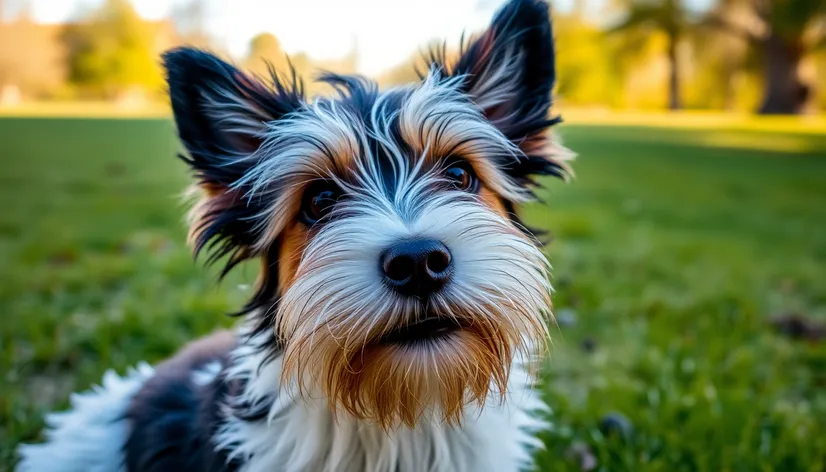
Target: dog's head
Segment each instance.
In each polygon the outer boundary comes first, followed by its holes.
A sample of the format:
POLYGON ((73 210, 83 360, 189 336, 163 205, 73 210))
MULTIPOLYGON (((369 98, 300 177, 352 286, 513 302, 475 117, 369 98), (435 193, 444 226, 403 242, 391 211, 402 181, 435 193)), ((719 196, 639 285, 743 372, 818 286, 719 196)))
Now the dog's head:
POLYGON ((531 198, 535 175, 566 176, 565 153, 545 133, 557 120, 548 117, 554 80, 554 55, 548 4, 538 0, 513 0, 498 12, 489 29, 466 45, 453 64, 437 56, 422 82, 382 92, 363 78, 329 75, 320 78, 338 89, 337 97, 306 102, 296 81, 254 79, 206 52, 181 48, 164 56, 177 127, 203 195, 193 212, 191 234, 196 250, 211 249, 213 258, 227 260, 226 271, 244 259, 261 258, 262 270, 256 294, 246 308, 259 333, 272 333, 264 347, 283 353, 283 373, 303 388, 320 389, 334 406, 389 427, 399 421, 413 425, 425 409, 434 411, 448 420, 458 420, 465 404, 504 392, 513 356, 546 339, 549 310, 548 265, 534 238, 519 222, 514 207, 531 198))

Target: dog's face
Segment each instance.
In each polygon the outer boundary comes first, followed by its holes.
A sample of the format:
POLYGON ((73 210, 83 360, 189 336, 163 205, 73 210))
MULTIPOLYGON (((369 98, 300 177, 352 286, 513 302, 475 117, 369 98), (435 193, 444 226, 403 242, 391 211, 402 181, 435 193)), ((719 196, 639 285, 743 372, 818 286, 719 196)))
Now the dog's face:
POLYGON ((552 38, 547 5, 542 1, 515 0, 500 11, 490 29, 466 47, 455 65, 438 59, 421 83, 380 93, 371 82, 358 78, 329 75, 322 78, 338 90, 338 96, 307 103, 296 83, 264 83, 203 52, 183 48, 164 56, 176 122, 204 196, 193 211, 192 238, 198 250, 210 247, 214 258, 227 257, 227 270, 244 259, 259 257, 263 264, 257 292, 247 308, 259 332, 272 333, 264 347, 283 351, 283 373, 305 390, 322 391, 334 406, 387 427, 400 421, 412 426, 426 409, 456 421, 467 402, 484 402, 492 391, 503 394, 514 354, 546 340, 550 289, 545 258, 514 212, 515 205, 530 198, 534 174, 566 175, 563 150, 548 139, 550 94, 554 79, 552 38))

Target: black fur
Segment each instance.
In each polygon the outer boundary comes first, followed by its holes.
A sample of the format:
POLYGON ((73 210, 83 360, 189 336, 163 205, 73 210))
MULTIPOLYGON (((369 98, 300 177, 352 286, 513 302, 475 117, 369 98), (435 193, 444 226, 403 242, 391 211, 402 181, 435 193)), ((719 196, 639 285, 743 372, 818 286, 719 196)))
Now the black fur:
MULTIPOLYGON (((273 72, 268 83, 245 74, 210 53, 192 48, 178 48, 164 54, 163 58, 174 116, 180 138, 189 154, 180 156, 193 170, 201 186, 212 192, 225 192, 243 176, 256 162, 249 157, 261 144, 266 122, 277 119, 297 109, 304 103, 303 86, 292 73, 292 81, 285 81, 273 72), (238 98, 241 104, 233 106, 232 112, 260 124, 260 129, 238 131, 237 126, 219 120, 210 109, 209 100, 227 102, 226 96, 238 98)), ((261 201, 247 199, 243 188, 236 190, 198 223, 198 237, 194 244, 196 254, 205 249, 211 252, 209 262, 214 262, 230 254, 224 273, 250 255, 246 250, 257 238, 255 218, 262 209, 261 201)))
POLYGON ((130 425, 130 433, 125 448, 126 471, 134 472, 233 472, 241 465, 228 459, 225 453, 216 450, 213 438, 222 420, 220 405, 231 395, 232 385, 220 376, 210 384, 202 386, 191 381, 194 372, 210 361, 219 361, 225 366, 228 352, 235 345, 230 333, 219 333, 198 341, 183 350, 177 355, 157 367, 154 376, 144 385, 133 399, 127 415, 130 425))

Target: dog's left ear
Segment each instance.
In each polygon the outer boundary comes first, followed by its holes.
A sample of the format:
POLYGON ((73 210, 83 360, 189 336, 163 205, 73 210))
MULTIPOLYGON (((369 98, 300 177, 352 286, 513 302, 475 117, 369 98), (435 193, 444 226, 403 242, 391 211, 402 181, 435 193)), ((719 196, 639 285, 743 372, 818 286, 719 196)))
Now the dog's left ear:
POLYGON ((462 88, 495 126, 527 155, 511 173, 518 180, 529 181, 532 174, 549 174, 565 177, 569 171, 562 158, 553 156, 546 131, 562 119, 549 116, 552 100, 552 91, 556 80, 554 42, 549 3, 542 0, 510 0, 496 14, 489 28, 463 48, 458 59, 452 66, 437 60, 437 66, 446 70, 450 75, 463 77, 462 88))
POLYGON ((251 76, 206 51, 185 47, 168 51, 163 57, 173 112, 179 136, 187 152, 182 158, 191 167, 203 197, 192 210, 190 236, 196 254, 205 249, 210 251, 210 263, 229 254, 225 272, 244 259, 255 256, 253 248, 259 237, 262 202, 247 197, 247 189, 241 184, 244 176, 260 158, 256 153, 263 141, 269 124, 300 108, 303 102, 302 90, 294 79, 292 84, 284 84, 274 75, 268 80, 251 76))

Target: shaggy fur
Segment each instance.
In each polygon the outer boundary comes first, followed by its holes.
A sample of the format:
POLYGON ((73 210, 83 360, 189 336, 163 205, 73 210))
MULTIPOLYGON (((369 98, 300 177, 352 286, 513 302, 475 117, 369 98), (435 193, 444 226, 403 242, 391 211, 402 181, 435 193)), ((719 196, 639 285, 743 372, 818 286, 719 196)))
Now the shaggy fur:
POLYGON ((336 88, 337 95, 306 101, 300 82, 274 75, 267 80, 251 77, 207 52, 183 47, 163 56, 175 119, 200 196, 191 213, 190 239, 196 253, 209 252, 209 262, 225 262, 224 274, 246 259, 259 259, 262 265, 254 296, 237 314, 244 318, 237 334, 219 333, 192 344, 153 371, 144 367, 122 379, 108 375, 102 388, 55 422, 46 444, 21 448, 21 471, 283 471, 508 472, 529 467, 545 407, 531 390, 531 363, 547 343, 550 314, 549 266, 533 234, 519 222, 516 205, 532 199, 537 175, 567 177, 569 153, 547 133, 559 119, 549 117, 554 76, 553 39, 547 3, 539 0, 511 0, 497 13, 489 29, 464 46, 456 62, 436 53, 420 83, 384 91, 365 78, 327 74, 319 78, 336 88), (426 247, 430 253, 404 253, 388 261, 402 247, 426 247), (398 285, 416 282, 415 293, 398 285), (100 440, 81 440, 85 430, 100 440), (410 278, 440 278, 430 284, 410 278))

